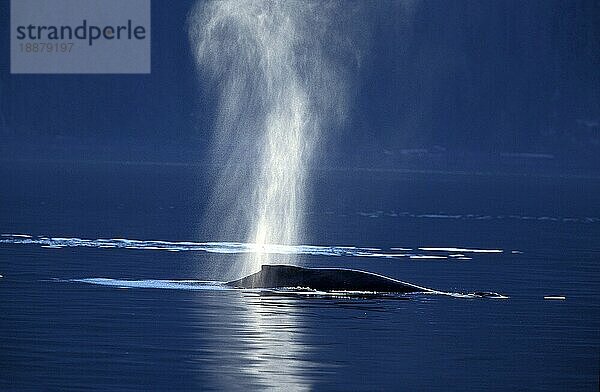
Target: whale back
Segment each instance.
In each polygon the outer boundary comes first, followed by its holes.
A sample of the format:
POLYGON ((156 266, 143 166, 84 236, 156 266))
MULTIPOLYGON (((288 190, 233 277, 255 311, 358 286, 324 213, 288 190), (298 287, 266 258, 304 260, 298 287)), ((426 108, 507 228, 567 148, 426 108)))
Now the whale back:
POLYGON ((383 292, 395 292, 402 293, 431 291, 424 288, 380 275, 368 272, 356 270, 335 268, 306 268, 288 265, 263 265, 260 271, 237 280, 232 281, 225 284, 233 287, 250 289, 259 288, 293 288, 300 287, 323 291, 360 291, 383 292))

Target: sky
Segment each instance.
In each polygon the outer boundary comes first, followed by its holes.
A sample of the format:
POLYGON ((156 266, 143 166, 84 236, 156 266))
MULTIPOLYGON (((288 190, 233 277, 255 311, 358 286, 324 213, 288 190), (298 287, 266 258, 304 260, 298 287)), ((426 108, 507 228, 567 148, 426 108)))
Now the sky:
MULTIPOLYGON (((352 76, 348 121, 325 142, 330 155, 322 163, 337 166, 403 166, 409 159, 426 166, 433 156, 448 156, 478 164, 479 156, 493 159, 521 154, 588 167, 600 167, 600 2, 587 0, 467 1, 368 1, 354 27, 360 34, 361 66, 352 76)), ((24 159, 39 158, 201 162, 207 160, 217 108, 217 94, 195 65, 188 36, 187 18, 194 1, 152 1, 152 73, 148 75, 11 75, 9 60, 9 1, 0 1, 0 46, 5 54, 0 57, 0 134, 4 139, 0 150, 4 157, 24 159)))

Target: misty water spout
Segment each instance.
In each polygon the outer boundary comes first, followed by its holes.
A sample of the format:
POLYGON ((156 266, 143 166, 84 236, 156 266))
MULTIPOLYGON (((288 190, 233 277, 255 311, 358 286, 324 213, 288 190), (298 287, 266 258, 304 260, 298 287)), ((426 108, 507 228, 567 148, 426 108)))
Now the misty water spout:
MULTIPOLYGON (((313 163, 316 148, 325 128, 337 125, 344 116, 346 89, 343 62, 339 59, 350 54, 331 32, 332 15, 341 14, 338 3, 295 1, 225 1, 199 2, 190 17, 190 37, 200 76, 209 78, 218 95, 218 105, 213 142, 213 161, 221 167, 206 222, 221 240, 234 240, 255 243, 255 249, 242 265, 236 266, 236 275, 257 271, 262 264, 271 262, 270 253, 260 251, 268 244, 292 245, 302 241, 309 169, 313 163)), ((278 256, 277 263, 289 263, 288 256, 278 256)))

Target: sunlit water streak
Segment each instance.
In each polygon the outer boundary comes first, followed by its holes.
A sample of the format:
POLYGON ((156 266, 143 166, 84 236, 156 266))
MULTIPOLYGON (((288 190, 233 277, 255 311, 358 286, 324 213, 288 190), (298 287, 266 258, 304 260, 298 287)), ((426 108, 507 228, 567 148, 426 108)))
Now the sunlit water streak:
MULTIPOLYGON (((25 234, 0 234, 0 244, 38 245, 43 248, 50 249, 59 249, 69 247, 84 247, 106 249, 123 249, 176 252, 185 251, 194 251, 225 254, 250 254, 258 252, 265 254, 283 256, 298 256, 303 255, 344 257, 359 257, 418 260, 423 259, 440 260, 471 260, 473 256, 480 254, 501 254, 506 251, 499 249, 480 249, 460 247, 419 247, 415 248, 395 247, 384 249, 373 247, 341 246, 289 245, 260 245, 251 243, 217 242, 166 241, 154 240, 140 240, 119 238, 109 239, 91 239, 37 236, 33 236, 25 234)), ((511 251, 515 254, 519 251, 511 251)))
MULTIPOLYGON (((307 196, 307 175, 324 128, 336 126, 344 116, 346 89, 345 69, 356 60, 357 55, 348 42, 349 35, 333 27, 353 6, 336 2, 318 1, 224 0, 198 3, 190 17, 190 39, 201 77, 211 77, 218 91, 218 112, 213 143, 214 161, 222 165, 206 220, 207 230, 226 240, 240 240, 257 245, 256 251, 249 254, 244 263, 234 266, 238 276, 257 271, 260 265, 271 262, 270 253, 262 250, 268 244, 295 245, 301 241, 305 203, 307 196)), ((293 258, 279 257, 277 263, 290 263, 293 258)))

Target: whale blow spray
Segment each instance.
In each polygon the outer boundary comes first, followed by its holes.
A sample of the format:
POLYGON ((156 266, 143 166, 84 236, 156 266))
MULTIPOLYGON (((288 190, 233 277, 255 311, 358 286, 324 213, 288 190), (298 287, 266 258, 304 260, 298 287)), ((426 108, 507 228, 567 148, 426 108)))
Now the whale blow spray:
MULTIPOLYGON (((217 95, 218 105, 213 143, 213 160, 220 169, 205 222, 223 240, 245 241, 254 244, 253 251, 229 273, 233 275, 247 274, 259 270, 261 265, 271 262, 269 252, 264 252, 269 246, 298 244, 302 240, 309 171, 325 129, 334 129, 345 117, 348 75, 358 64, 358 55, 350 39, 348 17, 356 13, 356 8, 343 2, 317 1, 222 0, 198 3, 190 15, 190 38, 200 76, 208 78, 217 95)), ((288 256, 278 254, 276 263, 290 263, 288 256)))

